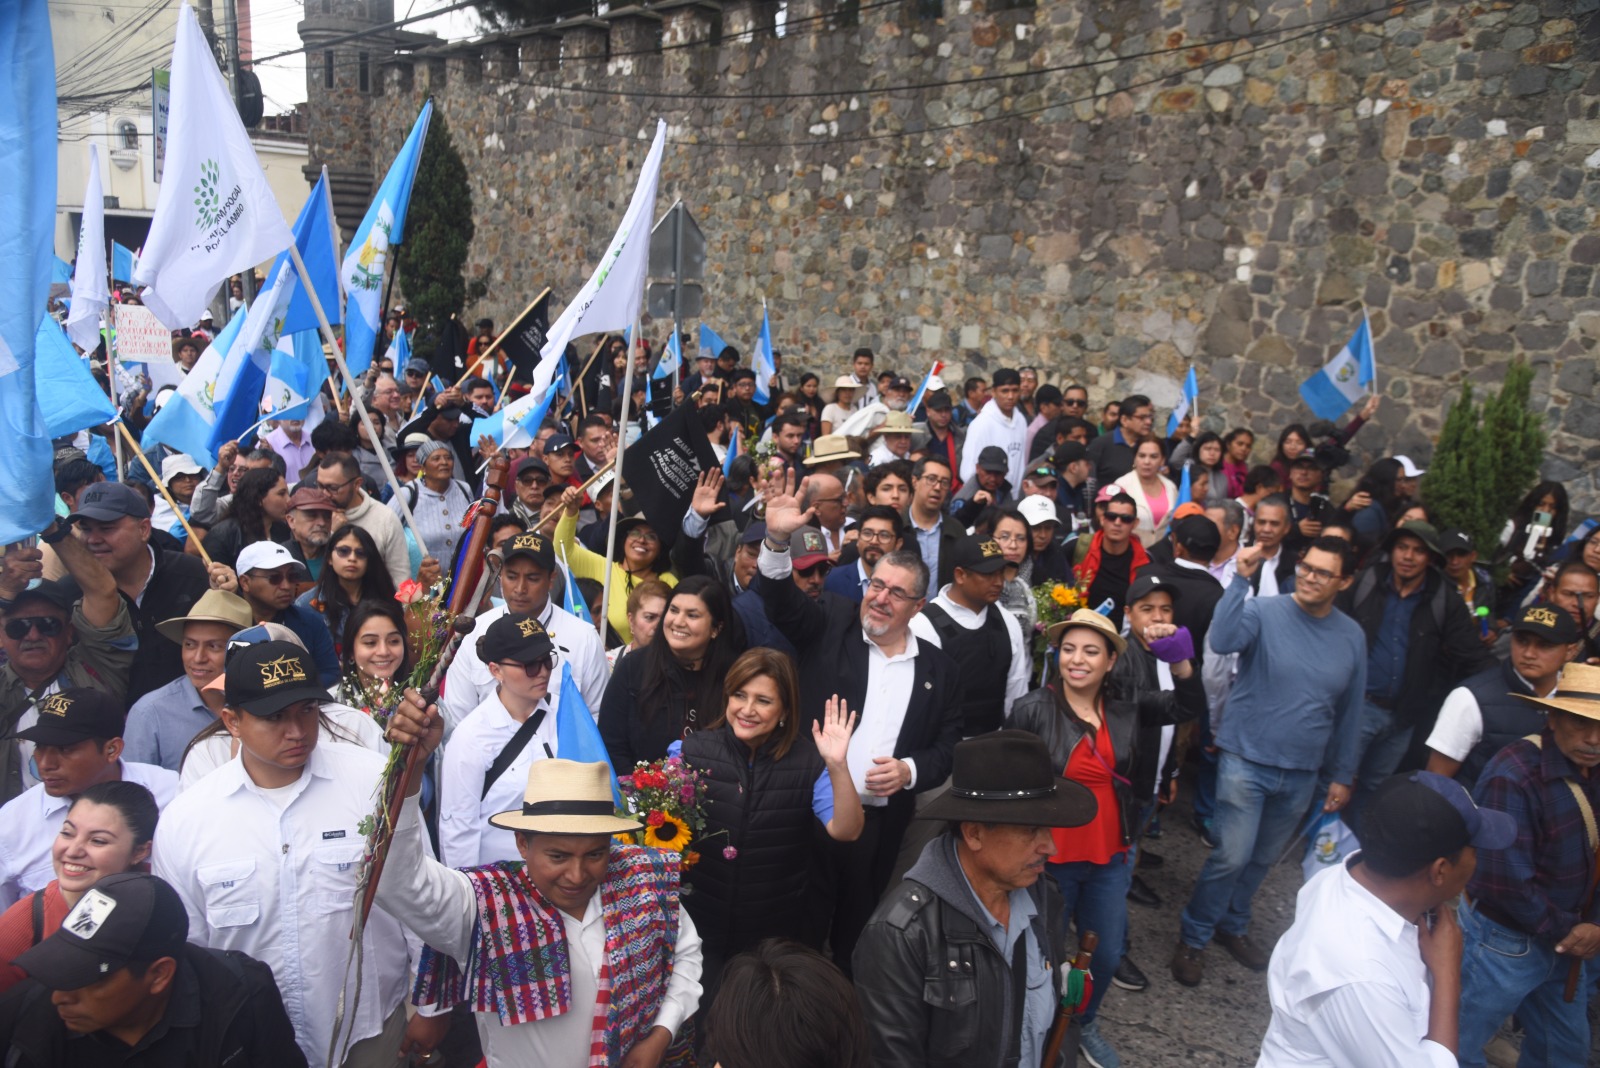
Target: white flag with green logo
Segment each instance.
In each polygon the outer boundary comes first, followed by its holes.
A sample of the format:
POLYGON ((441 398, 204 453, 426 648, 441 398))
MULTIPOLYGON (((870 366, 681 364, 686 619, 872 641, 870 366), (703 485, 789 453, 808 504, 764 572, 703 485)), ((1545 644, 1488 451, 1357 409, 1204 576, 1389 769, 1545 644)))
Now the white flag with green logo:
POLYGON ((134 274, 144 303, 172 330, 195 324, 224 280, 282 252, 293 240, 237 112, 230 92, 200 30, 192 8, 186 3, 180 8, 176 42, 171 65, 169 123, 162 182, 148 238, 134 274))

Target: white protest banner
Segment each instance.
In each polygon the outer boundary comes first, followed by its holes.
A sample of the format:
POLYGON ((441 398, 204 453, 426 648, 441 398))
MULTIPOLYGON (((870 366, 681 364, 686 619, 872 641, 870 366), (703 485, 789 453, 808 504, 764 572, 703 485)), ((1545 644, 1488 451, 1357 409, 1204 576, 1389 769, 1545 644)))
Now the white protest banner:
POLYGON ((173 363, 172 333, 149 309, 139 305, 117 305, 114 310, 117 358, 125 363, 173 363))

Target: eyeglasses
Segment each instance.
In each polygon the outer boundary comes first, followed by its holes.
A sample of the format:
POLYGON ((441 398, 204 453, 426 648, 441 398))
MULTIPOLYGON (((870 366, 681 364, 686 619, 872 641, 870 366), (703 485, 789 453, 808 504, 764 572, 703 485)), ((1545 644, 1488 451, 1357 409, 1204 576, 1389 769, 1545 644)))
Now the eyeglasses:
POLYGON ((318 488, 330 494, 336 494, 348 486, 360 479, 360 474, 349 479, 339 482, 331 484, 318 480, 316 484, 318 488))
POLYGON ((861 530, 858 535, 859 540, 865 542, 871 542, 892 543, 895 538, 895 533, 891 530, 861 530))
POLYGON ((660 544, 660 537, 652 531, 642 530, 629 531, 625 540, 629 542, 635 542, 643 544, 660 544))
POLYGON ((1011 533, 1007 534, 995 534, 994 539, 999 543, 1003 545, 1024 543, 1029 540, 1026 534, 1011 533))
POLYGON ((951 478, 927 475, 923 475, 918 480, 932 487, 938 488, 943 487, 949 487, 952 483, 951 478))
POLYGON ((819 574, 825 577, 831 570, 833 565, 829 562, 825 561, 821 561, 808 567, 794 569, 796 573, 803 577, 811 578, 819 574))
POLYGON ((871 578, 868 583, 868 591, 876 596, 887 592, 891 599, 898 604, 905 604, 917 600, 916 595, 897 587, 891 586, 877 578, 871 578))
POLYGON ((1114 513, 1106 512, 1104 516, 1104 522, 1108 523, 1129 524, 1137 523, 1137 514, 1114 513))
POLYGON ((24 640, 32 630, 37 630, 42 638, 53 638, 59 636, 64 630, 66 621, 55 617, 20 617, 6 621, 4 629, 7 636, 13 640, 24 640))
POLYGON ((332 550, 333 555, 343 558, 352 559, 362 561, 367 560, 367 554, 365 550, 357 546, 341 545, 337 545, 332 550))
POLYGON ((1083 408, 1087 406, 1087 399, 1083 398, 1065 398, 1062 403, 1064 407, 1079 408, 1083 408))
POLYGON ((549 654, 542 658, 524 663, 512 661, 504 661, 498 662, 502 668, 520 668, 529 679, 553 672, 555 660, 554 654, 549 654))
POLYGON ((1332 582, 1338 580, 1342 575, 1324 569, 1312 567, 1308 564, 1302 562, 1297 564, 1295 570, 1297 575, 1302 578, 1313 578, 1320 583, 1332 582))
POLYGON ((265 571, 258 571, 254 570, 246 573, 245 577, 264 582, 274 587, 280 586, 292 581, 291 577, 287 570, 265 571))

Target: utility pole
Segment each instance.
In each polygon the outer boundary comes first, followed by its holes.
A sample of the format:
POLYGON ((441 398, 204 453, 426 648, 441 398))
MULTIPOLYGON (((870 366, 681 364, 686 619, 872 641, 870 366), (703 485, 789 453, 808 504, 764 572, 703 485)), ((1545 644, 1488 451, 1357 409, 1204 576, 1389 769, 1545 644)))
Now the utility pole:
MULTIPOLYGON (((239 54, 240 50, 236 0, 224 0, 224 30, 226 38, 226 69, 230 90, 237 108, 240 73, 239 54)), ((254 279, 254 266, 246 268, 241 274, 243 297, 246 303, 253 302, 255 296, 254 279)))

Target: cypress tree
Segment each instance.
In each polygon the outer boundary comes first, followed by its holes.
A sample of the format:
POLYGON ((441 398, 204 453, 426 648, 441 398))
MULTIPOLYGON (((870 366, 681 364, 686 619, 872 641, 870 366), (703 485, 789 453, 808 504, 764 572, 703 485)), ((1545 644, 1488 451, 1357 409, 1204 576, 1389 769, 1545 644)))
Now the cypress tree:
POLYGON ((469 288, 462 274, 475 230, 473 219, 473 200, 465 164, 453 141, 444 114, 436 107, 431 120, 414 184, 408 215, 406 239, 396 256, 409 313, 417 320, 421 338, 437 338, 445 322, 461 313, 468 299, 482 296, 483 284, 477 281, 469 288))

